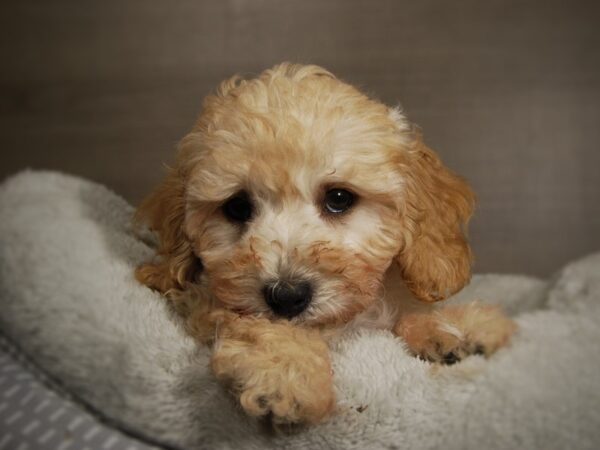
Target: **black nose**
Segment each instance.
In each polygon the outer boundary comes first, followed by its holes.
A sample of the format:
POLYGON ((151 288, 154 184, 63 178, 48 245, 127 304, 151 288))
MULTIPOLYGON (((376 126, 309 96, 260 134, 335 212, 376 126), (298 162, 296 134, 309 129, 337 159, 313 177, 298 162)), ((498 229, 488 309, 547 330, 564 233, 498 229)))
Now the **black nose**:
POLYGON ((312 297, 312 288, 310 283, 306 281, 278 280, 266 283, 263 289, 263 294, 267 304, 272 309, 275 314, 289 318, 296 316, 306 309, 310 302, 312 297))

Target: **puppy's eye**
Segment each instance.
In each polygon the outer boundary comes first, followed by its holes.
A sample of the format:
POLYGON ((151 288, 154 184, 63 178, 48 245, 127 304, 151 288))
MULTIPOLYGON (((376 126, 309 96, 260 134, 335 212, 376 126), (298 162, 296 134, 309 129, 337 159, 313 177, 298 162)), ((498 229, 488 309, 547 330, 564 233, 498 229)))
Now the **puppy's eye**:
POLYGON ((324 207, 327 212, 333 214, 338 214, 342 213, 346 211, 354 204, 355 198, 354 194, 353 194, 347 190, 338 188, 334 188, 329 190, 325 194, 324 203, 324 207))
POLYGON ((227 218, 235 222, 244 223, 251 219, 253 210, 253 206, 246 192, 240 192, 225 202, 222 207, 223 212, 227 218))

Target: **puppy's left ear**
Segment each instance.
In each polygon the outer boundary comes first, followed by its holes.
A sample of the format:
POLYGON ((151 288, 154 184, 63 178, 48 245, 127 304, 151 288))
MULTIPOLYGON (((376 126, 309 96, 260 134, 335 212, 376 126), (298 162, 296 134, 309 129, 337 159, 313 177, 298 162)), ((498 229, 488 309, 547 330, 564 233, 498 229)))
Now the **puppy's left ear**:
POLYGON ((470 279, 472 256, 466 237, 466 226, 473 210, 475 197, 467 183, 444 166, 436 154, 424 144, 421 136, 417 133, 407 154, 407 160, 404 164, 403 176, 406 182, 405 197, 402 204, 402 223, 404 238, 404 246, 397 257, 406 284, 417 298, 426 302, 434 302, 444 299, 460 290, 470 279))
POLYGON ((185 183, 183 177, 177 168, 168 168, 169 172, 161 184, 142 203, 136 212, 134 220, 139 223, 145 223, 158 234, 159 243, 155 260, 141 265, 136 270, 135 275, 140 282, 163 293, 169 293, 169 291, 182 289, 187 282, 193 281, 196 275, 201 269, 200 261, 195 257, 192 247, 183 230, 185 214, 185 183))

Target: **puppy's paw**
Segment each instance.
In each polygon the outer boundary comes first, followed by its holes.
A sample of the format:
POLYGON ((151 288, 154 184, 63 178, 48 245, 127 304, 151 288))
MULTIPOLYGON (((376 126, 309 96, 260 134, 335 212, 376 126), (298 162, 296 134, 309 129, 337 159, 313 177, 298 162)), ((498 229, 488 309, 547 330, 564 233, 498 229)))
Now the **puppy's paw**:
POLYGON ((288 325, 267 323, 256 321, 253 326, 242 319, 220 337, 215 346, 212 361, 212 369, 219 380, 229 387, 246 413, 251 416, 269 418, 275 426, 295 424, 314 424, 322 421, 333 412, 335 405, 331 367, 327 347, 316 332, 292 327, 288 325))
MULTIPOLYGON (((274 426, 301 424, 312 424, 319 423, 330 414, 334 405, 334 398, 330 389, 323 389, 322 383, 330 384, 324 380, 291 380, 294 376, 289 373, 280 375, 279 369, 274 369, 268 373, 264 373, 257 381, 246 380, 246 386, 240 391, 239 400, 241 406, 247 414, 257 417, 264 417, 270 420, 274 426)), ((298 366, 293 371, 304 370, 298 366)))
POLYGON ((436 310, 408 314, 402 317, 395 328, 395 332, 403 338, 412 353, 422 359, 449 365, 458 362, 467 356, 477 354, 488 357, 501 347, 508 343, 516 328, 514 322, 503 313, 498 306, 473 303, 468 305, 450 305, 436 310))

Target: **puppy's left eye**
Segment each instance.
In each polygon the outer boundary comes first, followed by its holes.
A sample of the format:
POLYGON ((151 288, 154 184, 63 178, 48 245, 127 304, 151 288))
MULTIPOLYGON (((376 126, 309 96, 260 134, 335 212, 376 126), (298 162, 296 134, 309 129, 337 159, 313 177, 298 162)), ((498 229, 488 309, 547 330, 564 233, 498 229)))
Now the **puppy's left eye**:
POLYGON ((253 206, 246 192, 240 192, 225 202, 222 207, 223 212, 227 218, 235 222, 244 223, 251 219, 253 211, 253 206))
POLYGON ((355 201, 355 197, 354 194, 347 190, 338 188, 334 188, 329 190, 325 193, 324 204, 324 208, 328 213, 335 214, 339 214, 344 212, 351 208, 355 201))

